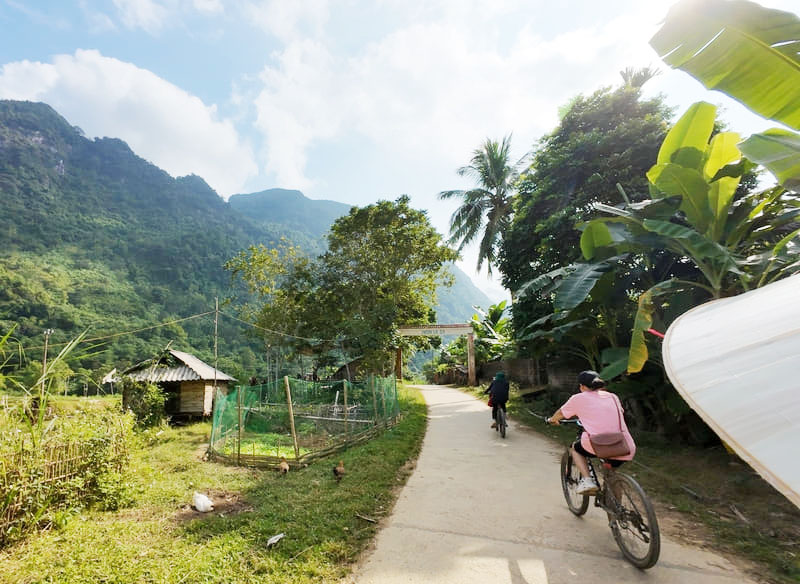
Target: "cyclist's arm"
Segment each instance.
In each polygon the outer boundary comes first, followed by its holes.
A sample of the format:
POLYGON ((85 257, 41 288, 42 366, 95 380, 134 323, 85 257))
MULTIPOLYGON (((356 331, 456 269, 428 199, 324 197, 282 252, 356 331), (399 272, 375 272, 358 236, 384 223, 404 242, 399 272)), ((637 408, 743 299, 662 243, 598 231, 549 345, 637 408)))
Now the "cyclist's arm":
POLYGON ((549 424, 556 425, 558 424, 560 420, 564 419, 565 417, 562 412, 561 409, 559 409, 547 420, 549 424))

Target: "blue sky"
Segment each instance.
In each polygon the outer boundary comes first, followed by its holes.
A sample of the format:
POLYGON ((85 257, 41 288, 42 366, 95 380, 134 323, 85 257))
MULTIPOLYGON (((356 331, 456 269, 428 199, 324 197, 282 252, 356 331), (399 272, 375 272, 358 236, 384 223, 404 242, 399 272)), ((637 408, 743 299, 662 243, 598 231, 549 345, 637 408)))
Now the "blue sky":
MULTIPOLYGON (((312 199, 329 199, 359 205, 408 194, 415 207, 427 210, 434 226, 445 235, 455 203, 436 200, 438 191, 472 186, 456 174, 483 140, 512 134, 515 156, 522 157, 537 139, 557 125, 557 109, 575 95, 620 83, 619 71, 630 66, 658 66, 663 73, 645 86, 648 94, 663 93, 678 112, 701 98, 724 107, 722 115, 732 130, 747 134, 773 126, 717 92, 709 92, 683 72, 667 70, 647 43, 673 0, 568 0, 561 2, 534 0, 429 0, 423 3, 404 0, 114 0, 48 1, 0 0, 0 98, 44 101, 89 135, 123 138, 136 153, 174 175, 199 174, 223 197, 275 187, 300 189, 312 199)), ((475 250, 466 250, 461 266, 494 301, 507 297, 499 285, 474 271, 475 250)), ((798 12, 798 0, 762 0, 761 5, 798 12)))

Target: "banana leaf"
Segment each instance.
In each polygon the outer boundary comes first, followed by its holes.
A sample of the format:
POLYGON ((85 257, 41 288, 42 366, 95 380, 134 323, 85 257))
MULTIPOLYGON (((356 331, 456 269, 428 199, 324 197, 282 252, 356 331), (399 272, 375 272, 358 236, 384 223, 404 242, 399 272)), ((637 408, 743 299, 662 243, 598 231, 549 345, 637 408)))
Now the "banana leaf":
MULTIPOLYGON (((761 133, 752 135, 738 146, 749 159, 766 167, 777 179, 780 184, 790 190, 800 191, 800 134, 780 129, 774 128, 761 133)), ((796 107, 800 112, 800 102, 796 107)))
POLYGON ((650 44, 668 65, 685 71, 700 81, 705 87, 722 91, 764 117, 778 121, 794 129, 800 129, 800 42, 800 19, 792 13, 765 8, 757 4, 743 0, 681 0, 669 10, 664 25, 650 40, 650 44))

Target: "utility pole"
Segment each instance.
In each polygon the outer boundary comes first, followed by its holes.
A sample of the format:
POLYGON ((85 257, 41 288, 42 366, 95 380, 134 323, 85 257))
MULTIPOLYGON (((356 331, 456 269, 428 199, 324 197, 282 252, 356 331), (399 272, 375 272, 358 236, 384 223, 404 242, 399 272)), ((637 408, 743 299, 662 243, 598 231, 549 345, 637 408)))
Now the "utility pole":
POLYGON ((44 348, 42 364, 42 383, 41 392, 44 393, 45 385, 46 368, 47 360, 48 343, 50 335, 54 333, 54 329, 49 328, 44 330, 44 348))
POLYGON ((215 306, 214 329, 214 397, 216 397, 217 385, 218 354, 218 322, 219 308, 218 297, 215 297, 215 306))

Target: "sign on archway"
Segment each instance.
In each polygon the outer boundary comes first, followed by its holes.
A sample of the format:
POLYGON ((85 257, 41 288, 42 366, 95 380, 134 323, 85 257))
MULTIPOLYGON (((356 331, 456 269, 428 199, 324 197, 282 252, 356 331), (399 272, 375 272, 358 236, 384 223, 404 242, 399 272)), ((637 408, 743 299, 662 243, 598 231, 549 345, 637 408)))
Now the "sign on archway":
MULTIPOLYGON (((422 336, 467 335, 468 363, 468 383, 471 387, 477 385, 475 367, 474 344, 474 333, 471 325, 467 323, 462 324, 435 324, 404 326, 399 327, 399 336, 422 336)), ((396 358, 396 376, 402 380, 402 353, 400 348, 398 348, 396 358)))

